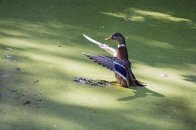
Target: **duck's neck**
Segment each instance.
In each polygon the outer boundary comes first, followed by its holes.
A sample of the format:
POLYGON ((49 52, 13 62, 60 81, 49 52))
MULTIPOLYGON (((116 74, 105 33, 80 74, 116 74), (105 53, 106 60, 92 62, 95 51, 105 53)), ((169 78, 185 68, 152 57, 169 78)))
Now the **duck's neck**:
POLYGON ((125 48, 126 48, 126 43, 124 39, 124 38, 120 40, 118 40, 118 48, 122 48, 120 47, 125 48))
POLYGON ((125 42, 121 43, 123 42, 119 42, 117 52, 117 58, 119 58, 123 60, 128 60, 128 52, 126 47, 126 43, 125 42))
POLYGON ((118 44, 118 48, 125 47, 127 46, 124 44, 118 44))

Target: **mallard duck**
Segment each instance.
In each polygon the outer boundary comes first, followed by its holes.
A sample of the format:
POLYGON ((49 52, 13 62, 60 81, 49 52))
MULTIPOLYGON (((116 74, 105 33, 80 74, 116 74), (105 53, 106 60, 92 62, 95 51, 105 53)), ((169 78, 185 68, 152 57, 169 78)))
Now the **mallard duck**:
MULTIPOLYGON (((129 64, 130 74, 129 79, 130 77, 129 82, 129 84, 135 86, 142 86, 140 87, 145 86, 142 83, 137 80, 136 79, 132 71, 131 70, 131 63, 128 58, 128 53, 126 45, 126 43, 125 39, 122 34, 117 32, 118 33, 115 33, 104 40, 116 40, 118 44, 116 51, 116 57, 128 63, 129 64)), ((121 81, 121 77, 120 77, 117 75, 115 75, 118 83, 122 82, 121 81)))
POLYGON ((118 41, 118 45, 117 49, 110 47, 106 44, 103 44, 94 40, 87 36, 83 34, 84 38, 85 37, 92 42, 98 45, 103 49, 107 51, 114 56, 101 56, 86 54, 85 55, 90 59, 105 67, 106 67, 111 70, 114 71, 117 82, 119 84, 123 87, 136 86, 145 86, 138 81, 136 79, 134 75, 131 70, 131 64, 129 60, 128 59, 128 52, 126 46, 125 40, 121 33, 114 33, 113 35, 105 39, 106 40, 113 39, 111 40, 116 40, 118 41))

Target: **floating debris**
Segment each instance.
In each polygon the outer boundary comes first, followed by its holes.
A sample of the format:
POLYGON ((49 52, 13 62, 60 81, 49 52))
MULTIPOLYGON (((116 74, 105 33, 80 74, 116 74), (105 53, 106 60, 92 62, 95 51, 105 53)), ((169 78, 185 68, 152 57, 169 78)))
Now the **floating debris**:
POLYGON ((5 49, 12 51, 13 49, 9 47, 8 47, 5 49))
POLYGON ((10 76, 7 74, 2 75, 3 78, 6 78, 10 76))
POLYGON ((14 92, 13 93, 18 91, 14 89, 15 90, 10 90, 10 92, 14 92))
POLYGON ((10 58, 13 56, 8 55, 5 57, 10 58))
POLYGON ((23 105, 26 105, 31 104, 31 101, 28 100, 24 102, 23 105))
POLYGON ((16 61, 16 57, 8 55, 7 54, 6 58, 11 61, 16 61))
POLYGON ((106 26, 101 26, 102 29, 106 28, 104 27, 106 26))
POLYGON ((17 72, 21 72, 21 68, 17 67, 18 68, 15 68, 17 72))
POLYGON ((37 101, 42 102, 42 99, 37 99, 37 101))
POLYGON ((37 86, 36 85, 38 84, 39 80, 35 80, 34 82, 33 80, 33 85, 37 86))
POLYGON ((111 86, 111 82, 103 80, 96 80, 88 79, 80 77, 76 77, 72 80, 74 81, 81 84, 84 84, 92 86, 94 86, 107 87, 111 86))
POLYGON ((124 17, 120 20, 123 21, 127 22, 129 19, 126 17, 124 17))
POLYGON ((164 78, 168 77, 167 73, 162 73, 159 75, 163 78, 164 78))

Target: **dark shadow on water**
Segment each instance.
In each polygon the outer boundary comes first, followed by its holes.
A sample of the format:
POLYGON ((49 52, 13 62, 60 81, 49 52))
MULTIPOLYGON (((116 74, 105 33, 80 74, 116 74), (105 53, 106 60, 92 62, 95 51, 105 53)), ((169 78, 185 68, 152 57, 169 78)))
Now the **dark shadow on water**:
POLYGON ((196 75, 183 75, 184 79, 187 81, 189 81, 196 84, 196 75))
MULTIPOLYGON (((126 101, 135 99, 144 97, 148 96, 163 97, 165 96, 157 92, 151 90, 145 87, 130 87, 132 88, 127 88, 130 89, 135 90, 134 93, 134 95, 132 96, 123 97, 118 99, 118 101, 126 101)), ((75 82, 80 84, 89 86, 94 87, 110 87, 114 85, 117 85, 117 82, 115 81, 98 80, 89 79, 80 77, 76 77, 72 80, 75 82)))
POLYGON ((137 88, 133 88, 131 89, 135 89, 134 94, 133 96, 130 96, 119 98, 118 101, 126 101, 135 99, 149 96, 161 97, 165 97, 165 96, 157 92, 151 90, 145 87, 141 87, 137 88))

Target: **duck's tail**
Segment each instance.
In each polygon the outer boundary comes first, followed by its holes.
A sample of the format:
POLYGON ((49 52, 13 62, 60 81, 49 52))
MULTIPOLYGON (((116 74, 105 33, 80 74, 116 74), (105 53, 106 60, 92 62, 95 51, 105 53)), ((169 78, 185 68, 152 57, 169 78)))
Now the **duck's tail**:
POLYGON ((147 86, 143 83, 137 80, 134 75, 132 71, 130 69, 130 85, 132 85, 136 87, 144 87, 147 86))

